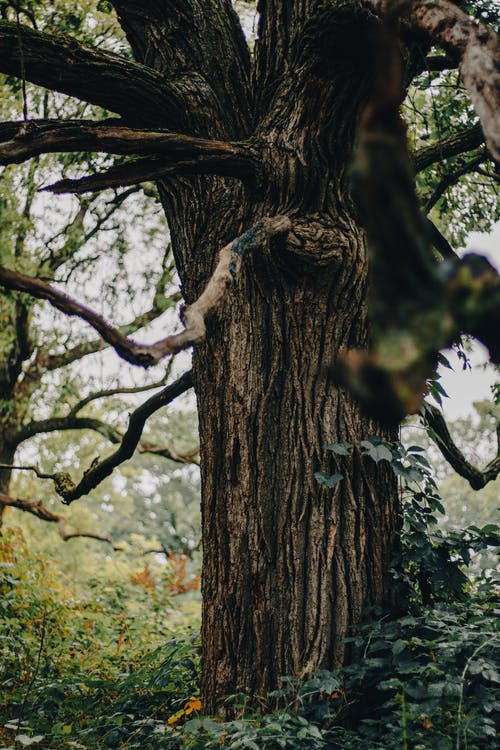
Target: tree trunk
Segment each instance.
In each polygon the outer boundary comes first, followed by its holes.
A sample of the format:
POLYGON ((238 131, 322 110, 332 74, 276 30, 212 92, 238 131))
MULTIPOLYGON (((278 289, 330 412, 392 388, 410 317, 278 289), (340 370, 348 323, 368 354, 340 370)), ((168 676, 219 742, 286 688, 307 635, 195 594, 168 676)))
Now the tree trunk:
POLYGON ((340 268, 275 268, 271 259, 254 258, 247 266, 222 320, 213 325, 206 344, 195 355, 195 379, 199 408, 202 478, 203 548, 203 693, 205 710, 214 711, 220 697, 241 690, 260 696, 277 686, 282 675, 301 677, 316 668, 334 668, 344 660, 344 640, 348 627, 358 621, 364 606, 387 603, 391 594, 388 570, 398 510, 395 484, 387 472, 366 464, 357 453, 336 465, 328 457, 327 444, 346 441, 356 443, 382 430, 364 418, 348 394, 328 382, 326 367, 343 347, 360 347, 366 343, 365 308, 366 266, 362 236, 355 232, 345 241, 351 252, 340 268), (320 487, 314 475, 319 469, 342 474, 344 478, 334 490, 320 487))
POLYGON ((293 230, 286 241, 276 239, 247 259, 221 315, 208 326, 207 340, 194 351, 194 379, 198 399, 202 474, 203 555, 203 663, 202 694, 205 712, 215 711, 223 697, 241 689, 261 696, 278 685, 281 675, 300 675, 341 664, 346 655, 343 639, 366 605, 383 604, 390 600, 389 562, 398 520, 397 485, 386 469, 365 463, 358 451, 337 465, 325 446, 340 441, 355 443, 382 430, 364 417, 347 392, 336 389, 327 376, 327 368, 342 348, 363 348, 367 342, 366 307, 367 267, 364 238, 351 192, 349 170, 358 119, 371 94, 374 18, 357 4, 295 0, 259 2, 260 19, 253 63, 246 54, 229 0, 182 4, 186 18, 169 14, 162 4, 146 2, 138 15, 127 0, 114 0, 136 57, 166 75, 195 68, 210 84, 214 97, 201 100, 188 124, 192 135, 251 140, 262 154, 262 174, 258 185, 203 177, 164 180, 160 187, 185 298, 189 304, 199 295, 214 268, 218 249, 266 215, 288 214, 293 230), (324 489, 313 476, 321 470, 344 475, 335 489, 324 489))
MULTIPOLYGON (((13 464, 16 448, 4 442, 0 436, 0 463, 9 466, 13 464)), ((7 495, 9 494, 12 470, 7 468, 0 468, 0 493, 7 495)), ((5 507, 0 503, 0 531, 2 526, 5 507)))

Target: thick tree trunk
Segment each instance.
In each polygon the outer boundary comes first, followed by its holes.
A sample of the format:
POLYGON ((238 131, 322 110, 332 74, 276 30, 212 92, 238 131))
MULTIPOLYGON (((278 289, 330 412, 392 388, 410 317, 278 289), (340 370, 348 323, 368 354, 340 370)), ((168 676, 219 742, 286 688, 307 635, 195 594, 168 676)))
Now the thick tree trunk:
POLYGON ((303 675, 317 668, 338 666, 346 656, 343 641, 349 626, 358 620, 364 606, 390 600, 389 561, 398 519, 397 490, 389 471, 365 463, 357 451, 336 467, 326 445, 341 441, 357 442, 382 430, 364 418, 350 396, 329 382, 325 370, 342 348, 365 347, 367 267, 364 240, 350 190, 349 169, 357 123, 372 89, 374 19, 357 2, 336 4, 309 0, 263 1, 253 62, 247 57, 229 0, 212 0, 206 3, 175 3, 187 16, 169 13, 170 4, 146 2, 138 15, 129 0, 114 0, 136 57, 166 75, 193 69, 211 84, 202 90, 215 94, 199 101, 189 122, 189 134, 251 140, 262 155, 262 175, 258 185, 213 178, 166 179, 160 187, 185 298, 190 303, 201 291, 215 266, 217 250, 265 215, 288 214, 293 232, 244 260, 243 269, 220 317, 209 325, 206 342, 195 350, 194 375, 199 408, 202 473, 203 559, 203 710, 214 712, 223 697, 241 689, 260 695, 277 686, 281 675, 303 675), (325 489, 313 478, 316 471, 329 469, 345 477, 335 489, 325 489), (218 28, 221 39, 205 32, 218 28))
POLYGON ((344 640, 348 627, 359 620, 363 607, 390 601, 388 570, 398 510, 395 483, 386 472, 364 462, 357 452, 337 466, 328 458, 327 444, 344 441, 357 442, 382 430, 362 417, 349 395, 327 382, 326 367, 343 347, 363 346, 366 340, 365 315, 366 265, 362 237, 355 231, 345 239, 345 254, 341 268, 335 263, 322 269, 278 268, 268 256, 264 263, 257 256, 249 263, 228 307, 225 320, 214 324, 206 344, 195 353, 195 376, 199 407, 202 470, 203 556, 203 693, 206 711, 215 711, 218 698, 241 689, 261 696, 278 685, 281 675, 301 676, 317 668, 332 668, 344 661, 344 640), (321 488, 313 474, 326 469, 345 477, 334 490, 321 488))

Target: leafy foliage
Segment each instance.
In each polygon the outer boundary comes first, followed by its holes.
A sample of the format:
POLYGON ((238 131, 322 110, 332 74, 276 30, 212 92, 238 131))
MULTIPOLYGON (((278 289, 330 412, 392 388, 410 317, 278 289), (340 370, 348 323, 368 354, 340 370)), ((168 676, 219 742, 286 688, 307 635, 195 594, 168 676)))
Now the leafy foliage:
MULTIPOLYGON (((0 540, 0 693, 1 739, 12 742, 15 735, 23 734, 33 742, 33 737, 43 735, 43 745, 66 747, 71 735, 95 747, 116 747, 140 726, 142 735, 157 714, 166 719, 182 699, 197 691, 198 647, 196 635, 174 638, 181 626, 186 634, 186 613, 181 615, 173 598, 190 587, 192 580, 183 560, 172 556, 167 563, 132 559, 117 569, 113 564, 102 566, 83 588, 46 556, 32 555, 20 530, 9 529, 0 540)), ((27 740, 17 739, 17 745, 27 744, 27 740)))
POLYGON ((327 446, 342 463, 358 449, 364 461, 385 462, 400 479, 405 498, 402 539, 392 564, 398 592, 392 611, 371 611, 346 641, 353 663, 337 672, 320 671, 304 677, 282 677, 281 688, 267 697, 241 696, 237 718, 229 721, 203 716, 198 694, 199 646, 196 635, 178 638, 177 633, 185 631, 185 616, 174 608, 176 591, 182 590, 179 564, 172 569, 135 559, 114 580, 106 580, 109 569, 99 571, 84 595, 66 574, 44 556, 35 563, 21 533, 10 530, 2 542, 2 616, 0 641, 4 667, 0 680, 2 737, 9 747, 29 745, 51 748, 164 748, 293 749, 358 750, 483 750, 494 742, 495 725, 500 718, 498 596, 490 571, 466 571, 476 552, 498 546, 499 528, 493 524, 450 531, 440 527, 436 518, 445 511, 425 453, 419 445, 391 444, 371 435, 357 447, 346 442, 327 446))

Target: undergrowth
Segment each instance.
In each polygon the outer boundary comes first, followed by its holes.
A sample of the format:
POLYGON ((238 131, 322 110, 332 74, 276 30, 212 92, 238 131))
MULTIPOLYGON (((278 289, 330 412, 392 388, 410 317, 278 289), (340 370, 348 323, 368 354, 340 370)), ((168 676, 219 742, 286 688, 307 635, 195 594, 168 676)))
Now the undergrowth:
MULTIPOLYGON (((499 631, 499 595, 492 569, 479 570, 477 560, 489 561, 499 538, 499 527, 492 525, 444 532, 436 519, 443 509, 429 466, 417 445, 409 449, 370 438, 363 447, 368 460, 386 460, 401 480, 405 506, 402 542, 393 564, 397 605, 390 611, 372 610, 347 639, 347 646, 357 656, 349 666, 334 672, 321 671, 303 678, 283 677, 280 688, 260 702, 257 696, 228 697, 237 718, 229 721, 204 716, 199 696, 200 643, 196 635, 172 627, 173 595, 183 590, 178 571, 166 568, 162 580, 155 580, 146 568, 123 582, 90 581, 86 595, 76 595, 53 561, 32 558, 20 531, 7 531, 1 540, 0 617, 0 750, 27 747, 61 749, 138 748, 142 750, 226 748, 232 750, 318 750, 486 750, 495 747, 500 716, 499 631)), ((351 449, 348 443, 329 447, 336 456, 345 457, 351 449)))

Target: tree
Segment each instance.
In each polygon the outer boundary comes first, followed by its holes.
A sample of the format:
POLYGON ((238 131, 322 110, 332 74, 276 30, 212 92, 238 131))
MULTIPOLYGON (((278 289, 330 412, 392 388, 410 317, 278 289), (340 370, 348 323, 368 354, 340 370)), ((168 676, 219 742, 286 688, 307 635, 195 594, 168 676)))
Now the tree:
MULTIPOLYGON (((4 171, 1 189, 0 214, 3 231, 1 249, 2 263, 15 262, 16 266, 49 281, 65 280, 66 284, 75 288, 89 284, 89 279, 103 278, 102 283, 92 283, 94 299, 101 299, 111 311, 120 289, 129 291, 132 245, 138 242, 134 234, 139 231, 160 263, 145 283, 136 273, 122 332, 132 333, 157 320, 179 300, 179 293, 171 288, 175 269, 156 192, 152 185, 136 186, 104 196, 77 197, 55 209, 49 206, 39 187, 56 174, 62 175, 77 164, 87 171, 103 159, 91 154, 50 154, 32 160, 24 167, 4 171), (105 261, 112 270, 112 281, 106 281, 105 261), (149 307, 145 308, 144 296, 150 296, 149 307)), ((2 432, 0 436, 0 523, 5 506, 19 508, 57 525, 63 539, 72 538, 65 517, 50 510, 43 502, 10 497, 11 466, 19 448, 38 435, 56 431, 91 430, 115 445, 123 438, 118 428, 95 416, 96 406, 111 398, 160 388, 172 372, 153 374, 137 384, 110 377, 81 377, 77 368, 88 358, 106 350, 105 342, 97 337, 90 339, 84 331, 59 325, 55 320, 47 321, 47 311, 41 317, 29 296, 4 294, 0 302, 2 325, 1 349, 3 365, 0 375, 2 432)), ((25 104, 31 113, 49 119, 56 115, 69 119, 80 116, 88 105, 59 97, 51 92, 33 89, 28 92, 25 104)), ((24 102, 18 81, 6 79, 2 84, 2 120, 24 102)), ((107 16, 93 27, 94 35, 105 41, 116 36, 107 16)), ((140 447, 178 461, 193 460, 177 454, 164 443, 140 447)), ((64 18, 69 30, 77 29, 89 7, 81 7, 76 13, 69 8, 64 18)), ((65 5, 52 11, 61 13, 65 5)), ((99 530, 88 532, 100 537, 99 530)), ((7 3, 3 14, 10 12, 7 3)))
MULTIPOLYGON (((258 695, 276 686, 282 674, 303 675, 318 667, 330 668, 348 657, 342 639, 366 606, 391 602, 389 565, 399 526, 397 486, 384 462, 365 462, 358 450, 335 461, 325 446, 348 441, 357 446, 370 435, 393 438, 399 417, 420 407, 425 383, 436 367, 438 351, 464 330, 482 338, 497 358, 498 276, 481 261, 454 262, 444 276, 431 253, 430 231, 440 253, 453 253, 447 240, 418 213, 398 105, 415 76, 458 68, 482 123, 451 132, 411 154, 417 171, 445 163, 427 205, 436 206, 450 185, 475 169, 489 174, 500 150, 495 122, 498 99, 495 33, 446 0, 415 0, 383 21, 378 0, 344 2, 260 1, 257 42, 251 55, 230 0, 143 2, 116 0, 96 6, 116 13, 135 60, 9 21, 0 23, 0 71, 104 108, 121 119, 4 122, 0 152, 4 164, 17 163, 45 152, 97 151, 138 157, 86 176, 56 182, 49 190, 82 194, 156 179, 170 229, 174 255, 186 302, 183 332, 148 345, 131 340, 97 313, 30 274, 2 267, 0 284, 47 301, 65 313, 85 319, 125 360, 146 367, 194 343, 193 379, 198 401, 202 474, 204 706, 212 712, 220 698, 241 688, 258 695), (370 241, 372 343, 368 354, 366 232, 370 241), (354 176, 351 170, 356 139, 359 143, 354 176)), ((66 474, 53 475, 56 488, 68 504, 95 485, 104 462, 93 466, 78 485, 66 474)))

